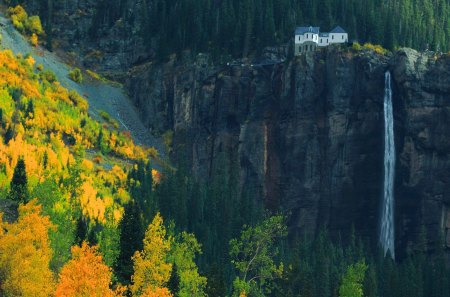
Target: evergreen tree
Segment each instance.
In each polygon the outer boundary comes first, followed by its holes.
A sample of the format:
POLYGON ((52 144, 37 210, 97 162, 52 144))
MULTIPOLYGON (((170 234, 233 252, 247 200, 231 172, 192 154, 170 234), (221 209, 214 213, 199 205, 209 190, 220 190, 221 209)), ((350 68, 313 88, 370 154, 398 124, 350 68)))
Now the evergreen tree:
POLYGON ((34 114, 34 107, 33 100, 29 100, 27 104, 26 113, 26 117, 32 118, 34 114))
POLYGON ((174 263, 172 267, 171 275, 168 282, 167 286, 169 290, 173 295, 174 297, 178 297, 178 295, 180 288, 180 278, 178 273, 178 269, 176 263, 174 263))
POLYGON ((9 199, 22 203, 27 203, 29 199, 29 195, 28 188, 26 170, 25 163, 23 158, 19 158, 19 159, 14 170, 13 176, 10 185, 9 199))
POLYGON ((116 274, 123 283, 129 284, 131 280, 131 276, 133 273, 133 266, 132 257, 136 251, 142 249, 142 241, 144 236, 144 232, 141 212, 138 205, 133 202, 129 202, 125 207, 123 216, 121 222, 119 223, 120 235, 120 251, 118 260, 115 268, 116 274))
POLYGON ((85 241, 86 240, 88 231, 87 228, 85 221, 84 221, 82 216, 80 215, 77 220, 75 235, 75 244, 79 246, 81 246, 84 240, 85 241))
POLYGON ((4 139, 4 143, 7 145, 11 139, 15 138, 14 137, 15 132, 14 131, 11 125, 9 125, 8 128, 5 133, 4 139))

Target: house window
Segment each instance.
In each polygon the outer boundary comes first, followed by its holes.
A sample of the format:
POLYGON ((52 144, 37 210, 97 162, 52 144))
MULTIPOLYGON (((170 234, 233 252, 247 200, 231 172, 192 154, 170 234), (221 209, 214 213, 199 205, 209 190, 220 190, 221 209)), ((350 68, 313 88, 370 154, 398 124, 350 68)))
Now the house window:
POLYGON ((322 43, 322 39, 320 39, 320 43, 322 43))
POLYGON ((328 43, 328 38, 326 42, 328 43))
POLYGON ((299 36, 299 41, 301 41, 301 36, 299 36))
POLYGON ((342 34, 342 39, 343 41, 344 37, 342 34))
POLYGON ((306 34, 306 38, 308 38, 308 34, 306 34))
POLYGON ((334 35, 332 35, 332 39, 334 39, 334 35))

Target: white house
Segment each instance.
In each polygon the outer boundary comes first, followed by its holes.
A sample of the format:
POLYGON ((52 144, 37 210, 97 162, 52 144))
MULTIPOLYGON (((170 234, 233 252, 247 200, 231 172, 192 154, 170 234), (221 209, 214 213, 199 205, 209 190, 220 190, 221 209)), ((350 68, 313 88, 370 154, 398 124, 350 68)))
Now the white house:
POLYGON ((339 26, 335 27, 331 32, 327 33, 321 33, 319 27, 297 27, 295 31, 295 55, 299 55, 306 52, 315 51, 317 47, 323 47, 327 46, 331 44, 344 43, 348 42, 348 34, 344 29, 339 26))

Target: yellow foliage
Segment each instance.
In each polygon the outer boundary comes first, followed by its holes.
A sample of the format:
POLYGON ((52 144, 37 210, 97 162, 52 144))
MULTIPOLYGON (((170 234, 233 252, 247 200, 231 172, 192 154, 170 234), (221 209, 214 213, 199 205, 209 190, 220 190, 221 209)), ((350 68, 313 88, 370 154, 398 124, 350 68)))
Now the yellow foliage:
POLYGON ((170 239, 166 238, 166 232, 161 215, 158 212, 146 231, 143 243, 143 250, 135 253, 133 257, 134 274, 132 277, 132 284, 130 288, 133 296, 140 296, 145 292, 149 290, 156 290, 156 288, 164 288, 170 277, 172 266, 171 264, 167 262, 167 257, 170 250, 170 239))
POLYGON ((42 35, 44 32, 39 16, 33 16, 29 17, 26 23, 27 30, 31 33, 37 36, 38 35, 42 35))
POLYGON ((32 45, 36 47, 37 47, 38 43, 38 37, 36 33, 32 33, 32 35, 30 37, 30 41, 31 45, 32 45))
POLYGON ((28 15, 22 6, 18 5, 17 6, 13 8, 13 7, 8 8, 8 14, 9 14, 13 24, 19 31, 24 32, 25 28, 25 23, 28 18, 28 15))
POLYGON ((167 288, 159 288, 153 289, 149 287, 143 292, 141 296, 144 297, 173 297, 173 296, 167 288))
POLYGON ((384 55, 385 54, 389 51, 385 49, 380 45, 374 45, 370 43, 365 43, 363 47, 366 49, 372 50, 378 54, 384 55))
POLYGON ((37 205, 35 199, 27 204, 19 206, 19 218, 17 222, 12 224, 2 223, 1 216, 0 217, 0 276, 4 277, 1 287, 5 296, 40 296, 45 297, 53 295, 54 285, 53 276, 49 266, 52 253, 48 236, 48 230, 53 227, 48 217, 41 216, 41 207, 37 205))
POLYGON ((62 269, 60 275, 60 280, 57 286, 55 294, 56 297, 108 297, 118 296, 110 288, 112 272, 110 268, 102 262, 102 257, 98 251, 98 247, 90 247, 84 242, 81 247, 77 246, 72 246, 72 258, 62 269))
POLYGON ((82 162, 82 167, 85 172, 90 172, 94 169, 94 165, 92 161, 85 159, 82 162))
POLYGON ((33 67, 35 63, 36 62, 34 58, 30 55, 31 56, 29 56, 24 60, 30 65, 28 66, 33 67))
POLYGON ((28 17, 27 13, 22 6, 18 5, 12 9, 12 7, 8 8, 8 13, 11 19, 13 24, 21 33, 31 35, 31 39, 30 40, 33 45, 37 46, 37 36, 43 34, 44 32, 39 16, 34 16, 28 17))
POLYGON ((84 182, 82 186, 82 190, 83 192, 80 198, 81 208, 82 206, 82 211, 85 216, 98 221, 99 222, 105 222, 105 215, 106 207, 104 201, 100 198, 96 197, 98 192, 89 182, 84 182))

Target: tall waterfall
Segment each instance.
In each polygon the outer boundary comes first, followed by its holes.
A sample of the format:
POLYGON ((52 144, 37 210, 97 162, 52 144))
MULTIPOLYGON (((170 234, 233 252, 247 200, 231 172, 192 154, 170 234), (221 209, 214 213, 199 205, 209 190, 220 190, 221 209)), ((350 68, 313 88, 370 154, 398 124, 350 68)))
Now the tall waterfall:
POLYGON ((388 249, 393 259, 395 258, 394 239, 395 241, 394 230, 394 187, 395 165, 394 125, 391 82, 391 75, 388 70, 385 74, 384 112, 384 143, 384 190, 381 209, 382 209, 381 218, 380 243, 384 250, 386 256, 388 249))

